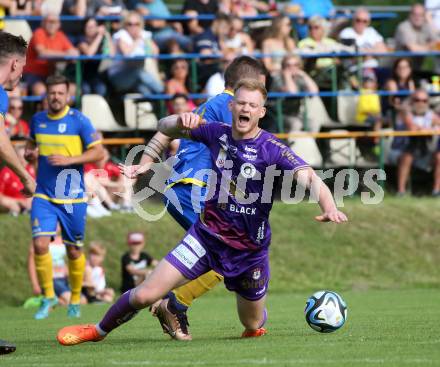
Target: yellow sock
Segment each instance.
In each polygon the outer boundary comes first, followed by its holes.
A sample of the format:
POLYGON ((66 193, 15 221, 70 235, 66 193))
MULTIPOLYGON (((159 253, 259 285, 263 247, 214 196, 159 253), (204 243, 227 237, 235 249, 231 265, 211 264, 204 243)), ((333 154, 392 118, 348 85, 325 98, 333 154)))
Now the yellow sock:
POLYGON ((86 262, 86 259, 83 253, 76 259, 72 260, 73 259, 68 259, 69 280, 71 291, 71 297, 70 304, 80 304, 81 292, 86 262))
POLYGON ((49 252, 43 255, 39 255, 35 254, 34 259, 35 257, 35 263, 37 275, 41 287, 42 287, 44 294, 46 298, 54 298, 55 296, 53 281, 53 277, 52 258, 49 252))
POLYGON ((188 307, 192 304, 193 300, 199 297, 205 293, 210 290, 223 280, 223 276, 213 271, 209 271, 198 278, 178 288, 173 291, 179 303, 180 303, 188 307))

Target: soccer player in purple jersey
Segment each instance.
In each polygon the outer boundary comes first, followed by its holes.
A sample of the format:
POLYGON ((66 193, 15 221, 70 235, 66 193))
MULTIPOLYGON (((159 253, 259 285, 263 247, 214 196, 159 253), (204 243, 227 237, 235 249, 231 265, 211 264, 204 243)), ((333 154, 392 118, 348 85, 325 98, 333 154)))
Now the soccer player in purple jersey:
POLYGON ((159 264, 148 278, 139 286, 123 294, 98 324, 80 325, 65 327, 58 332, 57 339, 61 345, 74 345, 89 341, 100 341, 111 331, 132 318, 140 310, 150 305, 174 288, 194 279, 212 269, 223 275, 226 287, 236 293, 238 315, 244 327, 243 337, 256 337, 267 333, 263 327, 266 317, 265 301, 269 278, 269 262, 268 251, 271 235, 268 219, 273 201, 273 179, 281 173, 290 173, 316 195, 323 214, 315 218, 322 223, 328 221, 339 223, 347 221, 345 214, 339 211, 328 188, 305 162, 271 134, 259 128, 258 123, 265 113, 264 103, 268 94, 263 85, 255 80, 244 79, 237 84, 234 97, 229 106, 233 116, 232 127, 222 124, 204 124, 198 115, 191 113, 170 116, 161 120, 159 124, 160 131, 171 137, 185 136, 204 143, 209 149, 213 163, 209 196, 202 216, 189 230, 181 241, 159 264), (267 182, 272 183, 271 188, 267 191, 267 182))

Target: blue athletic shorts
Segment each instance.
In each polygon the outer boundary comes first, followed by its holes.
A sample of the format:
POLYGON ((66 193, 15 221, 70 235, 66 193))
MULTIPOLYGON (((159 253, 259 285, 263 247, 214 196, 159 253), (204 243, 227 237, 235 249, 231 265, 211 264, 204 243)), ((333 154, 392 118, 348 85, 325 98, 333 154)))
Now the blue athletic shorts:
MULTIPOLYGON (((187 230, 196 222, 199 217, 201 210, 202 212, 205 204, 204 200, 198 200, 194 203, 194 207, 191 199, 192 189, 193 184, 181 184, 179 183, 174 185, 168 190, 164 193, 164 202, 170 215, 186 230, 187 230), (167 196, 170 192, 172 189, 177 196, 179 202, 182 209, 181 213, 176 206, 171 202, 167 196)), ((206 194, 206 188, 200 188, 202 197, 206 194)))
POLYGON ((34 238, 43 236, 54 237, 56 234, 57 222, 61 227, 61 233, 63 241, 66 245, 74 245, 79 247, 83 246, 86 218, 87 203, 63 204, 56 204, 44 199, 38 197, 34 197, 32 202, 31 215, 32 237, 34 238))
POLYGON ((70 292, 70 289, 68 281, 68 277, 65 277, 61 278, 53 278, 54 290, 57 297, 61 296, 62 294, 66 292, 70 292))

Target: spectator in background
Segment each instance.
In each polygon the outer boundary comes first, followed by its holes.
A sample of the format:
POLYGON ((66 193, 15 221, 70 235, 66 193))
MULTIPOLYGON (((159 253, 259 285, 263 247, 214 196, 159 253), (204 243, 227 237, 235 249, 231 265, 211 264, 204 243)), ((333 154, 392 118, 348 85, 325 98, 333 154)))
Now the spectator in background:
MULTIPOLYGON (((392 77, 386 81, 385 90, 390 92, 409 91, 413 91, 416 89, 415 82, 413 78, 412 64, 410 59, 406 58, 399 58, 395 60, 392 69, 392 77)), ((383 99, 384 112, 388 113, 391 112, 400 112, 405 106, 410 96, 394 96, 392 95, 383 99)))
MULTIPOLYGON (((186 52, 191 51, 192 42, 191 39, 183 34, 183 28, 181 22, 172 22, 170 25, 165 19, 155 19, 147 22, 147 27, 153 31, 153 39, 160 49, 161 53, 170 53, 170 44, 175 42, 178 44, 179 48, 186 52)), ((137 3, 136 10, 143 16, 169 17, 171 14, 163 0, 142 0, 137 3)))
MULTIPOLYGON (((436 41, 439 39, 432 26, 428 23, 424 6, 421 4, 414 4, 411 8, 408 19, 400 23, 397 28, 394 36, 396 45, 396 50, 403 50, 415 52, 423 52, 433 50, 436 48, 436 41)), ((423 57, 413 58, 414 66, 416 66, 416 70, 420 70, 423 63, 423 57)))
MULTIPOLYGON (((197 35, 193 38, 194 52, 206 55, 220 55, 224 49, 224 40, 228 31, 229 24, 227 15, 223 14, 218 14, 211 26, 203 32, 197 35)), ((218 59, 214 58, 204 58, 199 60, 198 65, 198 79, 201 86, 205 85, 210 76, 214 74, 218 71, 218 59)))
POLYGON ((319 16, 323 18, 328 18, 335 14, 335 9, 333 4, 331 0, 292 0, 286 5, 285 11, 292 14, 299 15, 301 18, 297 20, 295 26, 299 39, 306 38, 308 33, 307 24, 307 19, 308 19, 314 16, 319 16))
POLYGON ((220 64, 220 68, 221 70, 211 76, 208 80, 204 89, 209 98, 213 97, 221 93, 225 90, 225 84, 224 73, 226 69, 230 64, 237 56, 234 50, 227 48, 223 54, 223 57, 220 64))
MULTIPOLYGON (((302 65, 300 57, 296 55, 286 55, 282 61, 282 68, 280 72, 274 75, 271 87, 271 91, 278 92, 292 93, 292 94, 304 92, 313 93, 319 93, 319 88, 310 76, 302 69, 302 65)), ((287 123, 287 131, 303 131, 303 121, 300 115, 301 100, 305 97, 294 98, 290 97, 283 100, 283 115, 285 123, 287 123)))
POLYGON ((250 0, 220 0, 219 3, 219 9, 222 13, 234 15, 239 17, 248 16, 257 16, 259 11, 265 13, 269 11, 270 7, 268 3, 262 1, 250 0))
POLYGON ((62 14, 68 14, 83 17, 103 16, 110 15, 121 15, 125 8, 124 2, 121 0, 63 0, 62 14))
POLYGON ((127 243, 129 250, 121 258, 122 277, 121 294, 135 287, 143 281, 147 275, 148 275, 152 272, 152 268, 158 264, 158 261, 142 250, 145 248, 145 238, 143 232, 130 232, 127 237, 127 243))
MULTIPOLYGON (((174 114, 179 114, 192 111, 188 106, 188 99, 187 95, 183 94, 175 94, 171 100, 171 108, 174 114)), ((166 154, 167 158, 176 155, 179 148, 180 143, 180 139, 175 139, 170 142, 166 154)))
POLYGON ((32 15, 32 0, 13 0, 10 5, 9 9, 9 13, 11 16, 26 15, 32 15))
POLYGON ((106 254, 106 250, 104 246, 98 242, 91 241, 88 253, 89 254, 85 269, 83 285, 83 293, 87 299, 87 303, 93 303, 100 302, 109 303, 113 302, 114 296, 114 291, 112 288, 108 288, 106 283, 105 272, 103 265, 106 254))
MULTIPOLYGON (((383 37, 372 27, 370 26, 371 20, 370 14, 368 10, 364 8, 358 8, 354 14, 351 27, 344 28, 339 35, 340 40, 352 40, 357 47, 359 51, 363 52, 380 53, 388 52, 387 46, 385 45, 383 37)), ((364 58, 363 67, 373 68, 377 68, 379 64, 377 60, 371 56, 368 56, 364 58)))
POLYGON ((132 211, 131 191, 126 190, 125 184, 126 182, 124 178, 121 174, 117 165, 111 161, 110 155, 107 149, 104 148, 104 158, 100 161, 94 164, 85 164, 85 179, 87 187, 105 204, 108 209, 113 210, 120 210, 128 212, 132 211))
POLYGON ((23 138, 28 137, 30 132, 28 123, 22 119, 23 111, 23 103, 20 97, 12 97, 9 101, 9 106, 8 113, 5 120, 5 128, 8 135, 12 138, 23 138))
MULTIPOLYGON (((383 123, 380 99, 379 95, 377 93, 377 80, 374 71, 370 70, 365 72, 362 78, 362 85, 356 108, 356 113, 355 120, 357 124, 364 127, 369 130, 378 131, 381 129, 383 123)), ((376 144, 379 142, 379 138, 367 139, 359 138, 357 143, 363 157, 369 160, 376 161, 377 159, 375 148, 376 144)))
MULTIPOLYGON (((190 16, 196 16, 200 14, 217 14, 219 10, 217 0, 185 0, 182 10, 182 14, 190 16)), ((212 20, 198 20, 194 19, 191 25, 192 31, 196 33, 200 33, 207 29, 211 26, 212 20)), ((188 34, 188 31, 185 33, 188 34)))
MULTIPOLYGON (((29 44, 26 65, 24 69, 24 74, 23 78, 26 83, 32 95, 42 96, 46 93, 45 80, 47 77, 55 72, 56 62, 43 59, 42 58, 49 56, 62 58, 66 56, 78 56, 79 52, 72 44, 60 29, 60 23, 59 16, 50 12, 49 14, 43 17, 42 23, 41 27, 34 32, 29 44)), ((73 83, 70 83, 69 92, 71 96, 75 95, 74 91, 75 87, 73 83)))
MULTIPOLYGON (((89 56, 102 55, 112 56, 115 54, 115 50, 111 36, 106 30, 105 25, 98 25, 97 21, 93 18, 89 18, 85 21, 84 28, 84 34, 81 38, 78 47, 82 54, 89 56)), ((104 96, 107 94, 107 87, 104 81, 106 78, 102 66, 108 64, 108 60, 94 60, 92 61, 87 61, 83 63, 83 77, 82 90, 83 94, 98 94, 104 96)))
MULTIPOLYGON (((4 166, 0 171, 0 207, 6 210, 11 214, 15 216, 21 213, 30 211, 32 199, 23 195, 22 191, 24 187, 16 173, 7 166, 4 166)), ((25 150, 24 145, 18 145, 14 147, 22 165, 25 167, 27 172, 34 178, 36 177, 36 173, 35 168, 32 164, 28 164, 24 158, 24 152, 25 150)))
MULTIPOLYGON (((411 131, 427 130, 440 128, 440 118, 434 111, 429 108, 429 97, 427 92, 422 89, 417 89, 411 96, 410 108, 402 110, 399 115, 400 119, 400 129, 411 131)), ((407 183, 413 163, 415 159, 422 159, 432 154, 429 148, 429 143, 432 137, 422 137, 407 137, 403 139, 396 139, 393 142, 393 149, 399 149, 401 152, 398 162, 398 196, 405 196, 407 183)), ((434 173, 433 196, 440 196, 440 146, 438 146, 434 156, 434 173)))
POLYGON ((223 40, 223 53, 227 50, 232 50, 237 55, 246 55, 254 53, 254 44, 251 38, 248 34, 243 31, 244 22, 243 19, 236 15, 228 16, 228 32, 225 36, 223 40))
MULTIPOLYGON (((184 59, 177 59, 172 63, 170 73, 170 77, 165 83, 165 93, 170 95, 179 94, 189 94, 190 92, 188 87, 189 83, 189 67, 188 62, 184 59)), ((192 100, 188 100, 188 106, 189 110, 193 110, 196 106, 192 100)), ((175 113, 173 111, 172 104, 168 102, 168 109, 171 114, 175 113)))
POLYGON ((289 53, 293 52, 295 49, 295 42, 291 36, 290 36, 292 24, 288 16, 280 15, 272 19, 272 24, 268 29, 262 42, 261 48, 262 54, 271 54, 271 56, 265 57, 263 59, 263 63, 270 74, 275 74, 281 72, 281 64, 284 56, 289 53))
MULTIPOLYGON (((157 60, 150 59, 148 71, 146 68, 146 61, 142 60, 115 60, 109 68, 108 73, 109 79, 113 87, 116 92, 138 92, 143 94, 158 93, 163 92, 163 85, 160 79, 157 71, 158 69, 157 60)), ((117 53, 126 56, 140 56, 142 57, 159 54, 159 50, 152 38, 152 33, 144 30, 144 24, 143 19, 138 12, 129 12, 125 17, 123 23, 123 28, 113 35, 113 39, 117 53)))
MULTIPOLYGON (((343 45, 328 37, 329 24, 322 16, 313 16, 308 20, 309 36, 301 40, 298 44, 298 48, 301 52, 324 53, 338 52, 344 50, 353 51, 353 49, 343 45)), ((305 62, 305 69, 315 81, 319 87, 321 91, 326 90, 332 90, 332 77, 333 69, 339 64, 339 60, 336 58, 321 57, 323 58, 307 58, 305 62)))

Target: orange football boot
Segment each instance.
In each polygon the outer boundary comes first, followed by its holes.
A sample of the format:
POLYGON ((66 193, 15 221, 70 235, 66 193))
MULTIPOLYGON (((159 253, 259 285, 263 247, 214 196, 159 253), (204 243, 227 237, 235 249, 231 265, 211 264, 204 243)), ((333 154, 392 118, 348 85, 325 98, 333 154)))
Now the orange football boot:
POLYGON ((86 342, 96 342, 100 341, 105 338, 99 334, 94 324, 84 324, 82 325, 77 325, 65 327, 60 330, 57 335, 57 339, 60 344, 66 346, 70 346, 80 344, 86 342))
POLYGON ((241 337, 244 338, 255 337, 259 337, 264 335, 268 333, 267 332, 265 328, 262 327, 256 330, 246 330, 243 332, 241 337))

